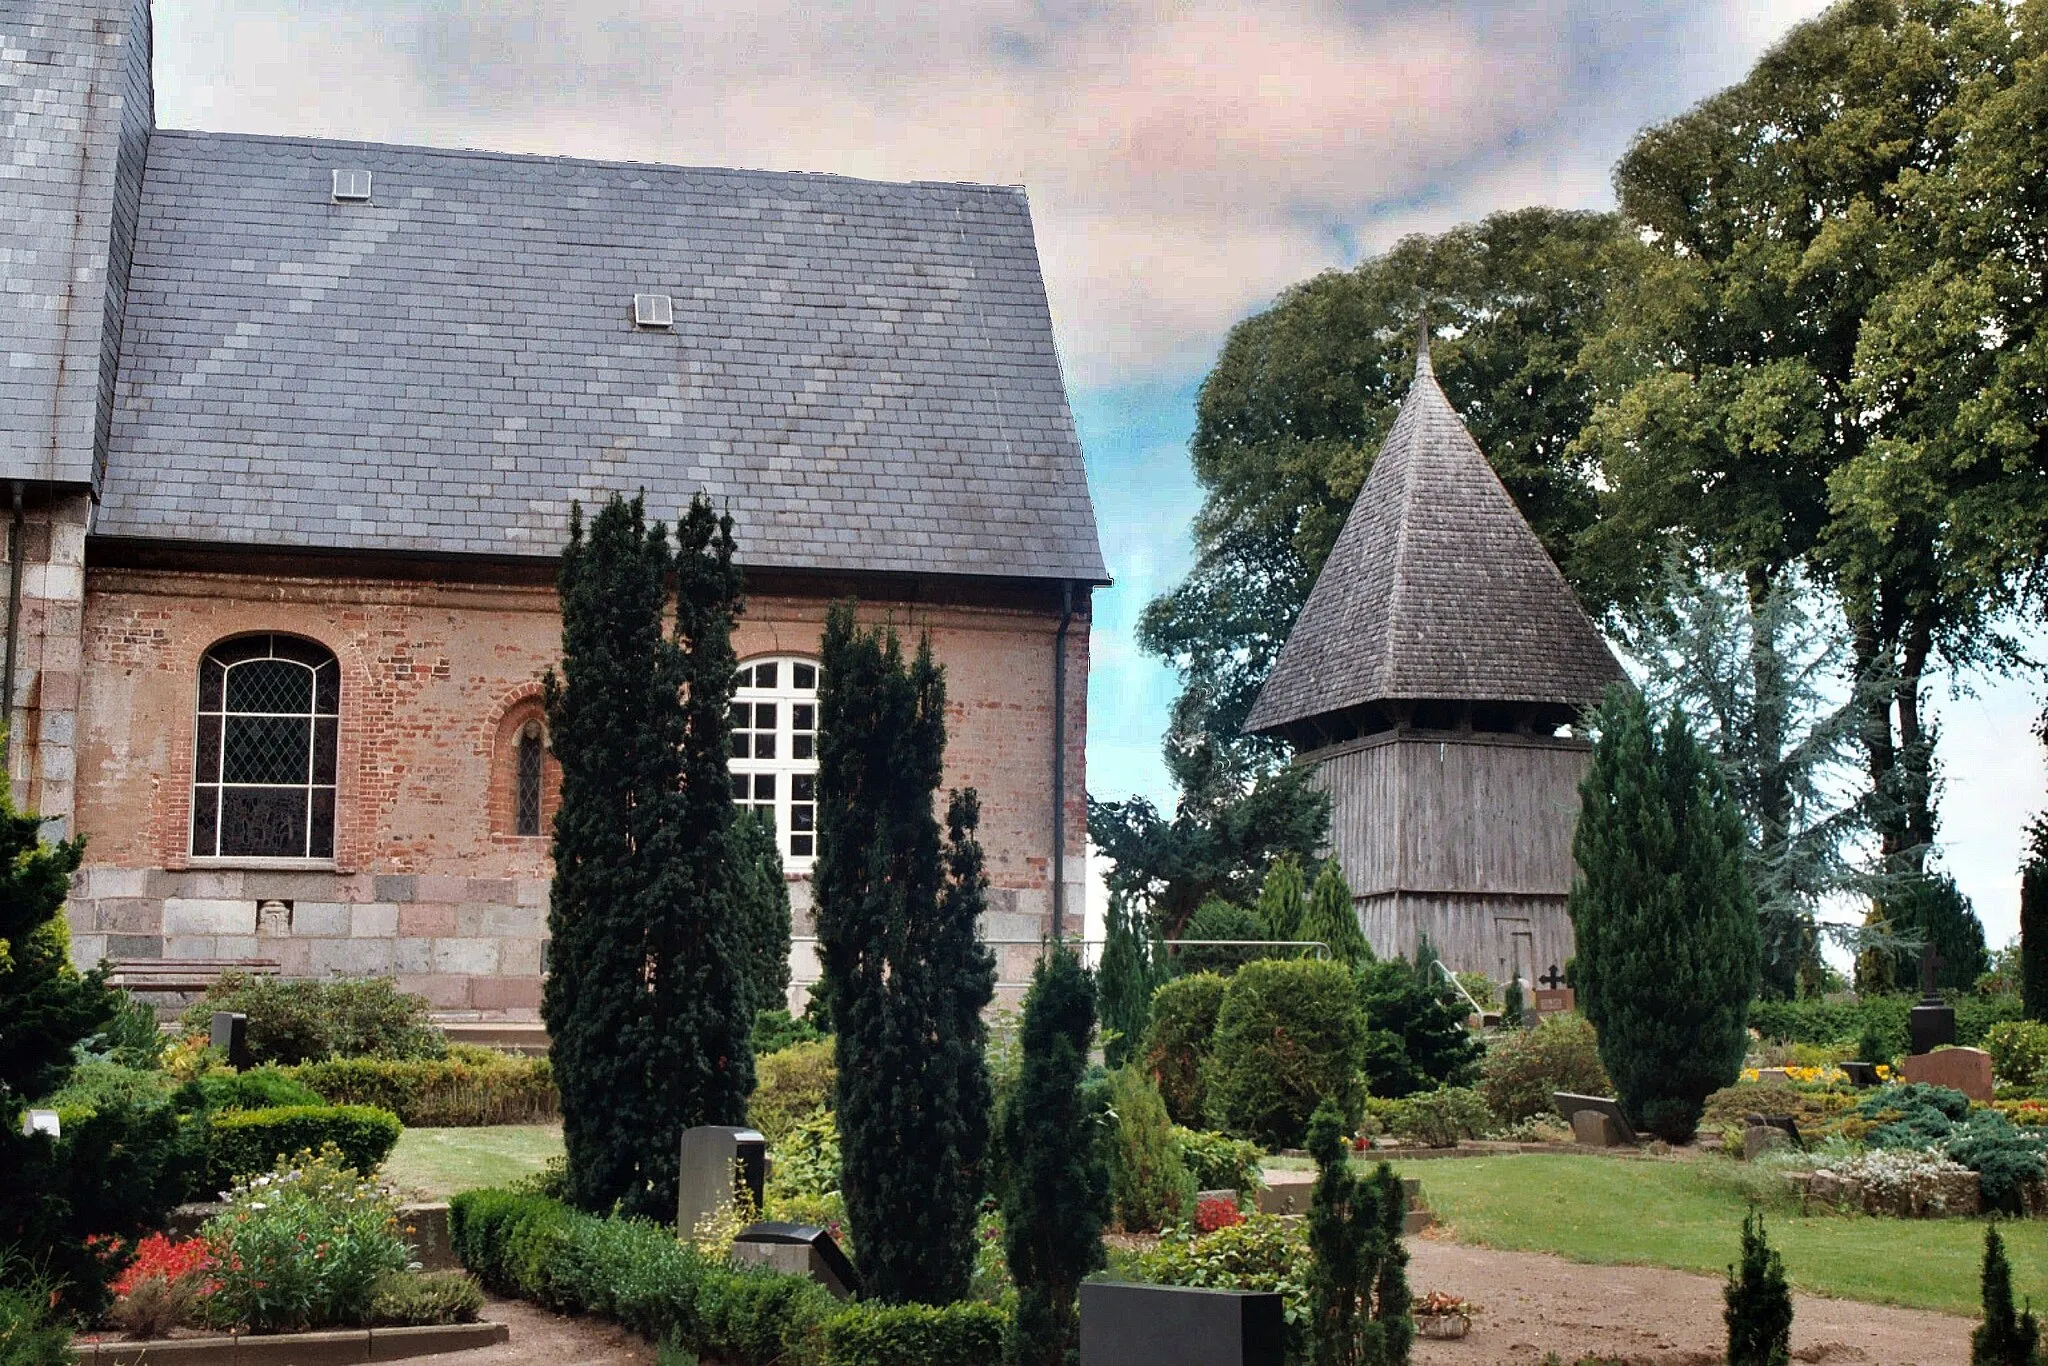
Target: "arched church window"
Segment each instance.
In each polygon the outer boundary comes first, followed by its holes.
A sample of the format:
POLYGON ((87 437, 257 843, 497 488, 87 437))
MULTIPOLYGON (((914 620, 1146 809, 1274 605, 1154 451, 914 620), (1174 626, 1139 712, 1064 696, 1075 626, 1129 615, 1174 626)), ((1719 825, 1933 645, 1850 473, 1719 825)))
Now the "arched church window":
POLYGON ((522 836, 539 836, 542 831, 543 740, 541 723, 537 719, 527 721, 520 730, 516 750, 515 834, 522 836))
POLYGON ((335 655, 317 643, 286 635, 264 634, 238 637, 215 645, 202 656, 199 673, 191 848, 194 856, 326 859, 334 857, 340 673, 335 655))
POLYGON ((736 805, 759 811, 773 819, 787 871, 808 872, 816 853, 816 806, 819 670, 815 660, 780 655, 742 663, 731 711, 731 757, 729 765, 736 805))

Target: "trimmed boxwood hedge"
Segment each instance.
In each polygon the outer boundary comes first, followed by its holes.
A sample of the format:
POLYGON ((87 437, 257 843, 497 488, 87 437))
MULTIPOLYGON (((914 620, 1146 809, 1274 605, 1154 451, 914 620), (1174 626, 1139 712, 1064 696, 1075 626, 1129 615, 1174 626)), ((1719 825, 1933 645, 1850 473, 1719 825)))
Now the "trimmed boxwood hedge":
POLYGON ((387 1110, 363 1106, 288 1106, 247 1110, 227 1110, 212 1115, 208 1178, 214 1189, 225 1190, 237 1177, 268 1171, 279 1158, 334 1143, 350 1165, 367 1174, 387 1158, 403 1130, 399 1119, 387 1110))
POLYGON ((613 1321, 646 1338, 740 1366, 993 1366, 999 1361, 1005 1317, 987 1305, 963 1304, 941 1308, 845 1305, 807 1278, 713 1262, 653 1222, 589 1216, 547 1198, 483 1189, 457 1195, 450 1204, 450 1242, 460 1261, 496 1293, 527 1298, 558 1312, 588 1313, 613 1321))
POLYGON ((346 1058, 306 1063, 282 1071, 332 1105, 372 1105, 394 1112, 407 1127, 470 1126, 539 1123, 560 1117, 559 1098, 548 1058, 525 1057, 457 1045, 447 1059, 417 1060, 346 1058))

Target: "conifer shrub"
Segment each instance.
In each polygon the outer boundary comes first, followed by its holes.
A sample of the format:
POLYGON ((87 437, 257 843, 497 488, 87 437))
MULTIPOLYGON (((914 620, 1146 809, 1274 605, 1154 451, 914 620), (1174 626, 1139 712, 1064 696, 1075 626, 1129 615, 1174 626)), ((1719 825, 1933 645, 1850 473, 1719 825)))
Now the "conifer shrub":
POLYGON ((1333 857, 1324 861, 1310 890, 1307 903, 1295 935, 1299 940, 1320 942, 1327 945, 1334 960, 1355 968, 1373 963, 1376 959, 1359 924, 1352 891, 1336 861, 1333 857))
POLYGON ((1316 960, 1269 960, 1246 965, 1229 982, 1217 1018, 1208 1106, 1219 1128, 1273 1147, 1298 1147, 1306 1134, 1310 1116, 1326 1099, 1355 1124, 1364 1095, 1361 1071, 1365 1030, 1351 973, 1339 963, 1316 960))
POLYGON ((1207 1123, 1208 1070, 1213 1050, 1216 1023, 1227 983, 1220 974, 1200 973, 1174 979, 1159 986, 1152 997, 1151 1018, 1143 1054, 1144 1068, 1153 1079, 1174 1122, 1194 1129, 1207 1123))
POLYGON ((2011 1281, 2011 1269, 1996 1222, 1986 1226, 1981 1281, 1982 1323, 1972 1332, 1970 1366, 2039 1366, 2040 1328, 2030 1308, 2016 1311, 2011 1281))
POLYGON ((1519 977, 1513 977, 1507 984, 1504 991, 1501 1021, 1503 1027, 1509 1029, 1522 1029, 1526 1022, 1526 1007, 1519 977))
POLYGON ((1490 1110, 1504 1123, 1511 1124, 1553 1111, 1552 1095, 1560 1091, 1588 1095, 1607 1095, 1611 1085, 1599 1056, 1598 1042, 1592 1027, 1581 1015, 1566 1014, 1549 1017, 1530 1030, 1512 1032, 1494 1040, 1483 1058, 1477 1088, 1490 1110))
POLYGON ((1111 1123, 1106 1142, 1113 1221, 1125 1232, 1153 1232, 1189 1217, 1198 1187, 1176 1139, 1173 1126, 1155 1087, 1138 1069, 1126 1067, 1110 1073, 1108 1098, 1111 1123))
POLYGON ((1358 970, 1358 996, 1366 1018, 1364 1066, 1371 1095, 1394 1098, 1445 1085, 1464 1085, 1472 1079, 1483 1045, 1465 1028, 1466 1009, 1445 984, 1399 959, 1370 963, 1358 970))
MULTIPOLYGON (((1935 983, 1937 990, 1968 992, 1990 965, 1983 925, 1970 903, 1947 872, 1930 871, 1905 878, 1883 894, 1882 912, 1893 934, 1934 947, 1940 956, 1935 983)), ((1891 951, 1890 976, 1899 989, 1917 997, 1922 983, 1920 964, 1923 949, 1891 951)))
POLYGON ((1768 1246, 1761 1212, 1752 1208, 1743 1225, 1740 1263, 1730 1267, 1724 1294, 1724 1319, 1727 1329, 1727 1366, 1789 1366, 1793 1304, 1780 1255, 1768 1246))
POLYGON ((1406 1210, 1405 1191, 1388 1164, 1381 1162, 1371 1177, 1362 1178, 1351 1169, 1344 1116, 1334 1105, 1319 1107, 1308 1128, 1308 1144, 1318 1170, 1307 1219, 1307 1244, 1313 1260, 1307 1287, 1308 1338, 1313 1366, 1406 1366, 1414 1334, 1406 1273, 1407 1253, 1401 1242, 1406 1210))
POLYGON ((1018 1292, 1013 1333, 1006 1355, 1013 1366, 1064 1366, 1078 1346, 1077 1296, 1080 1282, 1106 1263, 1100 1236, 1108 1213, 1109 1177, 1098 1144, 1089 1137, 1100 1118, 1085 1101, 1082 1084, 1094 1021, 1094 987, 1074 953, 1057 945, 1036 965, 1023 1010, 1020 1077, 1002 1115, 1003 1145, 1011 1171, 1001 1210, 1007 1261, 1018 1292))
POLYGON ((1265 924, 1256 911, 1214 897, 1202 903, 1187 920, 1181 932, 1169 945, 1175 970, 1183 974, 1209 972, 1230 975, 1244 964, 1264 956, 1269 951, 1260 947, 1194 943, 1183 945, 1183 941, 1229 941, 1258 943, 1268 938, 1265 924))
POLYGON ((1105 1063, 1112 1068, 1121 1067, 1141 1053, 1150 1022, 1152 994, 1166 977, 1167 965, 1164 947, 1151 936, 1147 914, 1124 895, 1113 895, 1105 916, 1105 942, 1097 974, 1097 987, 1105 1063))
POLYGON ((975 1225, 986 1184, 992 1087, 985 1055, 987 1031, 982 1012, 994 996, 995 964, 977 929, 988 899, 974 790, 953 792, 943 832, 932 815, 945 749, 945 682, 927 636, 907 663, 895 633, 859 631, 850 603, 829 610, 821 649, 818 856, 813 875, 820 959, 835 1028, 837 1118, 842 1147, 843 1193, 865 1294, 885 1302, 951 1303, 967 1294, 975 1261, 975 1225))
POLYGON ((1737 1079, 1747 1046, 1746 1014, 1760 982, 1761 937, 1746 868, 1747 836, 1739 809, 1724 787, 1719 768, 1675 711, 1656 729, 1639 693, 1615 684, 1596 715, 1597 743, 1581 789, 1581 811, 1573 844, 1578 870, 1568 901, 1577 947, 1573 977, 1582 1010, 1597 1032, 1602 1060, 1632 1126, 1673 1142, 1691 1139, 1707 1096, 1737 1079))
POLYGON ((754 1014, 741 901, 743 879, 730 837, 729 702, 738 674, 730 639, 741 591, 731 523, 699 496, 677 524, 673 549, 665 527, 646 522, 643 503, 613 496, 586 526, 575 507, 558 577, 563 663, 544 680, 550 742, 562 773, 549 917, 550 966, 541 1001, 563 1116, 569 1195, 582 1208, 674 1219, 681 1131, 694 1125, 742 1123, 754 1079, 750 1035, 754 1014))
POLYGON ((1254 908, 1263 925, 1266 937, 1279 941, 1296 940, 1306 908, 1307 888, 1299 857, 1292 853, 1285 853, 1274 859, 1269 867, 1254 908))

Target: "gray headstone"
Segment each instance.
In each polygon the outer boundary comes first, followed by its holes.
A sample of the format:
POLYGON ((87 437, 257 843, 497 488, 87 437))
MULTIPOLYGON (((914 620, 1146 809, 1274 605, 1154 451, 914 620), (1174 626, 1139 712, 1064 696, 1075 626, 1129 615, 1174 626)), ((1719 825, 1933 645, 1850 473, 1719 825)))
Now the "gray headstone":
POLYGON ((1080 1366, 1254 1366, 1282 1366, 1285 1347, 1283 1305, 1278 1293, 1225 1291, 1111 1282, 1087 1282, 1080 1289, 1080 1366))
POLYGON ((755 1210, 761 1207, 766 1177, 766 1144, 759 1131, 736 1126, 702 1126, 686 1130, 681 1138, 678 1192, 677 1233, 686 1238, 705 1217, 727 1207, 743 1189, 751 1194, 755 1210))
POLYGON ((856 1296, 860 1284, 857 1272, 828 1231, 820 1227, 780 1222, 758 1222, 741 1231, 733 1243, 732 1256, 736 1262, 768 1266, 786 1274, 803 1275, 819 1282, 841 1300, 856 1296))
POLYGON ((1792 1137, 1778 1127, 1752 1124, 1746 1127, 1744 1135, 1744 1158, 1751 1161, 1766 1152, 1781 1149, 1788 1149, 1794 1146, 1792 1137))
POLYGON ((230 1067, 238 1071, 248 1068, 253 1061, 247 1042, 247 1016, 239 1012, 214 1012, 211 1017, 210 1045, 224 1055, 230 1067))
POLYGON ((1561 1092, 1553 1094, 1553 1101, 1562 1117, 1576 1128, 1575 1116, 1582 1111, 1589 1111, 1607 1116, 1612 1122, 1620 1144, 1633 1145, 1639 1140, 1616 1099, 1561 1092))
POLYGON ((1573 1112, 1570 1118, 1574 1142, 1582 1146, 1609 1148, 1625 1146, 1620 1130, 1611 1116, 1595 1110, 1579 1110, 1573 1112))

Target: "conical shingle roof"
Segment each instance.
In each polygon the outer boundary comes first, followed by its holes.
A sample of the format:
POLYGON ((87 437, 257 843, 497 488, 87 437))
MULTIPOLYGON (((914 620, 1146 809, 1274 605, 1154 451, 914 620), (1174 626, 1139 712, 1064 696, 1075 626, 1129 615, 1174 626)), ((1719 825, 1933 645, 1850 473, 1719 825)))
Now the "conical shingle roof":
POLYGON ((1244 728, 1250 733, 1269 733, 1376 703, 1411 700, 1582 706, 1597 701, 1608 684, 1624 676, 1616 660, 1436 382, 1424 340, 1411 389, 1244 728))

